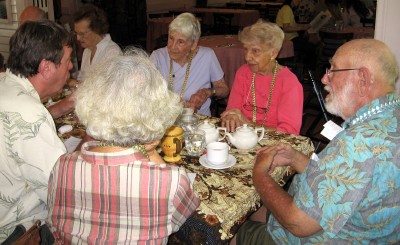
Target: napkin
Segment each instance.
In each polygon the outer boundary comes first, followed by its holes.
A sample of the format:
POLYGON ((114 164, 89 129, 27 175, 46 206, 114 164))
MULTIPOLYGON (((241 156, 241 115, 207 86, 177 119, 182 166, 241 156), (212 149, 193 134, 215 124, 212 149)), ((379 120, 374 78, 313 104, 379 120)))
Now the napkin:
POLYGON ((74 152, 77 146, 78 146, 82 139, 71 136, 72 137, 70 137, 66 140, 64 141, 64 145, 66 146, 68 153, 70 153, 74 152))
POLYGON ((193 185, 196 175, 196 173, 187 173, 188 176, 190 181, 191 185, 193 185))

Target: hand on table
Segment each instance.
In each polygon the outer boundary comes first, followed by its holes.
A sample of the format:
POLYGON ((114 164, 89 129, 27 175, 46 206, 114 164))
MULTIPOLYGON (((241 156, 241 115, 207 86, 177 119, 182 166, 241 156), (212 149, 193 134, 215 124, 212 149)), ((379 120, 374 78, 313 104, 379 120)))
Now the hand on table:
MULTIPOLYGON (((279 143, 274 145, 261 148, 257 150, 257 161, 258 157, 264 155, 264 154, 269 155, 273 152, 274 156, 271 161, 268 170, 271 174, 277 166, 290 166, 294 168, 300 174, 304 169, 308 162, 308 158, 293 148, 289 144, 283 143, 279 143)), ((261 157, 261 161, 265 157, 261 157)))
POLYGON ((253 123, 244 116, 239 109, 229 109, 231 110, 224 111, 221 115, 221 123, 222 127, 226 127, 229 132, 234 132, 238 126, 239 127, 243 125, 243 124, 247 124, 252 125, 253 123))
POLYGON ((253 172, 270 173, 272 172, 276 165, 273 164, 275 158, 277 153, 275 148, 273 147, 265 147, 263 151, 258 151, 253 170, 253 172))

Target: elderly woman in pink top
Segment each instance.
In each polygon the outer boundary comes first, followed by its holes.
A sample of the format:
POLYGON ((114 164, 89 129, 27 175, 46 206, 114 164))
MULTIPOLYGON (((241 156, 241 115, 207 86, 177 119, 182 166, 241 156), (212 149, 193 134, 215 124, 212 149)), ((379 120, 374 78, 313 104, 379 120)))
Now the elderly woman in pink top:
POLYGON ((245 124, 273 129, 293 134, 299 134, 302 121, 303 95, 303 89, 296 76, 286 67, 279 65, 276 59, 284 39, 284 34, 280 27, 273 23, 268 23, 260 20, 251 26, 244 28, 239 35, 239 39, 243 44, 246 51, 245 57, 247 64, 240 67, 236 73, 235 80, 231 90, 226 111, 221 114, 222 126, 226 126, 229 131, 235 131, 236 128, 245 124))

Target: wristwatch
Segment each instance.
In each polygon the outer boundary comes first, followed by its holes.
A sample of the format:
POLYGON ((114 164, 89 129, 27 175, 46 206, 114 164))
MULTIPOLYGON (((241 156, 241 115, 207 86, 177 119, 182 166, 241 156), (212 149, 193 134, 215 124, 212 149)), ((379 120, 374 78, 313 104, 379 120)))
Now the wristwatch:
POLYGON ((211 96, 212 97, 214 97, 216 94, 216 89, 215 88, 211 88, 212 93, 211 96))

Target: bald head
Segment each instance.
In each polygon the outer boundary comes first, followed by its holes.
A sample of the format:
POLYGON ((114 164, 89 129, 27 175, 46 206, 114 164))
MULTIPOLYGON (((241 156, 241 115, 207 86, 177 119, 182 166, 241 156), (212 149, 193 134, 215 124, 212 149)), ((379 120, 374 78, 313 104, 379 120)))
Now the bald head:
POLYGON ((21 12, 20 16, 20 20, 21 24, 26 21, 38 21, 42 20, 47 19, 46 13, 41 9, 37 7, 33 6, 28 6, 21 12))
POLYGON ((367 67, 373 77, 374 81, 386 83, 394 89, 395 83, 398 78, 399 74, 399 67, 394 54, 384 42, 374 39, 355 39, 346 43, 340 47, 337 51, 335 55, 343 57, 348 60, 350 67, 367 67))

